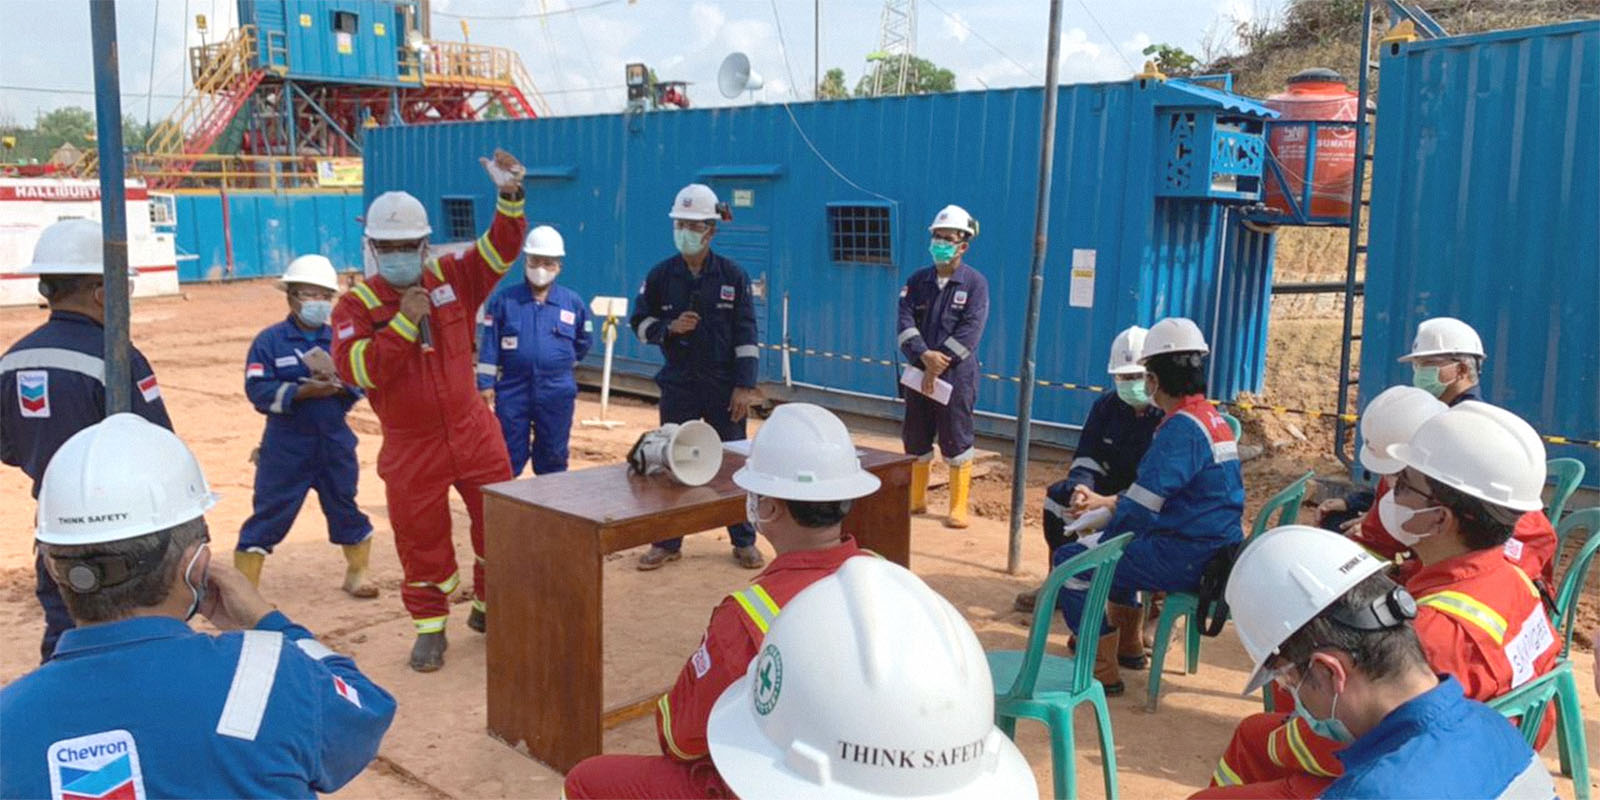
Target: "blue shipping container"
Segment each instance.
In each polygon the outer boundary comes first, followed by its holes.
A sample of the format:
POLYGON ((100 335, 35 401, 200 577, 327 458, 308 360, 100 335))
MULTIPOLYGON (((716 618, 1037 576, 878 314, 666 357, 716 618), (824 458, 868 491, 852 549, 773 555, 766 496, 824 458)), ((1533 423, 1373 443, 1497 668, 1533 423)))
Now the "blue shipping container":
POLYGON ((238 0, 240 25, 255 25, 259 64, 291 80, 399 85, 399 51, 405 44, 405 21, 417 18, 416 0, 238 0))
MULTIPOLYGON (((1482 384, 1485 398, 1526 418, 1542 435, 1600 440, 1600 21, 1384 45, 1381 66, 1363 331, 1360 394, 1363 404, 1387 386, 1410 381, 1409 368, 1394 359, 1408 351, 1417 322, 1432 316, 1455 316, 1473 325, 1483 338, 1487 355, 1482 384)), ((1549 444, 1549 455, 1582 457, 1587 463, 1591 483, 1600 470, 1595 447, 1549 444)))
POLYGON ((319 253, 328 257, 340 271, 361 269, 361 228, 356 221, 361 215, 361 195, 349 192, 307 193, 233 192, 226 194, 234 265, 229 269, 223 221, 223 196, 216 192, 185 192, 176 194, 178 225, 175 244, 180 257, 179 279, 185 282, 222 279, 267 277, 281 274, 290 260, 299 255, 319 253))

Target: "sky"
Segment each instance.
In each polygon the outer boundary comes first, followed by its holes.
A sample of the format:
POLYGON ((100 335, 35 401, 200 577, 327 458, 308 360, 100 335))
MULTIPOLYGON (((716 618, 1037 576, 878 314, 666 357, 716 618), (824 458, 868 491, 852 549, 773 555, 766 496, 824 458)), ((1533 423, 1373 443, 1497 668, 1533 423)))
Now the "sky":
MULTIPOLYGON (((689 95, 696 107, 749 102, 724 99, 716 89, 717 66, 729 52, 744 51, 766 82, 756 101, 810 100, 818 55, 822 71, 843 67, 849 87, 866 71, 865 55, 877 49, 882 3, 868 0, 433 0, 433 38, 461 41, 460 18, 467 17, 471 42, 515 48, 556 115, 607 113, 622 108, 624 64, 638 60, 652 66, 661 80, 690 80, 689 95), (812 43, 820 30, 820 53, 812 43), (813 11, 820 4, 820 27, 813 11)), ((1124 79, 1146 59, 1140 52, 1153 41, 1177 45, 1198 56, 1207 47, 1229 49, 1235 21, 1275 19, 1286 0, 1063 0, 1060 77, 1063 83, 1124 79)), ((958 90, 1043 84, 1048 6, 1043 0, 917 0, 916 54, 956 73, 958 90)), ((87 0, 0 0, 0 123, 29 123, 38 113, 67 105, 94 106, 87 0)), ((192 17, 205 13, 212 42, 237 24, 237 4, 228 0, 118 0, 117 7, 123 113, 139 120, 163 118, 188 87, 186 47, 202 42, 192 17)))

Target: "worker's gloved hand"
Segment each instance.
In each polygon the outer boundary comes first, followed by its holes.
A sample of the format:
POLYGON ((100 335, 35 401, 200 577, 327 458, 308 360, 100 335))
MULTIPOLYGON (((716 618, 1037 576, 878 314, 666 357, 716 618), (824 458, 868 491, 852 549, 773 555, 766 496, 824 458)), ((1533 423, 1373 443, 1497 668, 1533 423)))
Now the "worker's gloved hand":
POLYGON ((686 311, 678 315, 669 325, 668 334, 678 336, 687 335, 695 330, 700 320, 699 313, 692 311, 686 311))
POLYGON ((427 291, 419 285, 408 288, 402 296, 400 304, 400 313, 413 323, 419 323, 431 312, 431 302, 427 291))
POLYGON ((497 148, 492 159, 480 157, 480 161, 501 194, 520 194, 523 189, 523 180, 526 170, 519 160, 504 150, 497 148))
POLYGON ((241 573, 231 566, 213 561, 208 566, 206 578, 206 594, 198 612, 221 630, 237 630, 254 628, 264 616, 274 610, 274 606, 263 598, 256 587, 241 573))
POLYGON ((752 407, 761 405, 765 400, 764 396, 759 389, 753 388, 737 387, 733 391, 729 408, 731 420, 739 423, 747 418, 752 407))

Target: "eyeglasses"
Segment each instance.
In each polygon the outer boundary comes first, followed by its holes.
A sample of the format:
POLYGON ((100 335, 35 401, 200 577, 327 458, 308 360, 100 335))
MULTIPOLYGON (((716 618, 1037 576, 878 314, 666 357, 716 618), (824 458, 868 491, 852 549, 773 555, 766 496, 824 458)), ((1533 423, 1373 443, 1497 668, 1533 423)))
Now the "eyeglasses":
POLYGON ((1436 497, 1417 488, 1411 484, 1408 473, 1403 471, 1395 480, 1394 489, 1396 500, 1400 500, 1402 492, 1414 496, 1425 503, 1434 502, 1436 497))
POLYGON ((289 292, 290 296, 301 301, 322 300, 331 300, 335 295, 335 291, 324 289, 308 289, 299 289, 289 292))
POLYGON ((709 221, 699 220, 680 220, 674 220, 675 228, 691 231, 695 233, 704 233, 710 230, 714 227, 714 223, 709 221))
POLYGON ((950 232, 936 231, 932 233, 932 239, 955 244, 959 244, 964 241, 964 237, 960 233, 950 232))

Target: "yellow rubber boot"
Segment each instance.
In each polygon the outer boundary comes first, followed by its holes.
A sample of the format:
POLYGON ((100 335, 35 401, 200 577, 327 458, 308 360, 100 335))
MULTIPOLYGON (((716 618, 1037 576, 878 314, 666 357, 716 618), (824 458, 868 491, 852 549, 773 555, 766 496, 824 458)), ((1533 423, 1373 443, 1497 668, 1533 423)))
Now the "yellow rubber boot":
POLYGON ((347 594, 360 599, 369 599, 378 597, 377 587, 371 583, 367 576, 372 541, 370 537, 358 544, 341 546, 347 563, 347 569, 342 588, 347 594))
POLYGON ((235 551, 233 555, 234 566, 255 586, 259 587, 260 575, 262 571, 266 554, 252 551, 235 551))
POLYGON ((931 461, 916 460, 912 465, 912 471, 910 493, 910 512, 914 514, 923 513, 927 511, 927 502, 926 498, 928 486, 930 481, 931 461))
POLYGON ((963 529, 968 527, 968 509, 973 462, 969 461, 960 465, 951 467, 949 480, 950 492, 949 513, 944 523, 947 528, 963 529))

